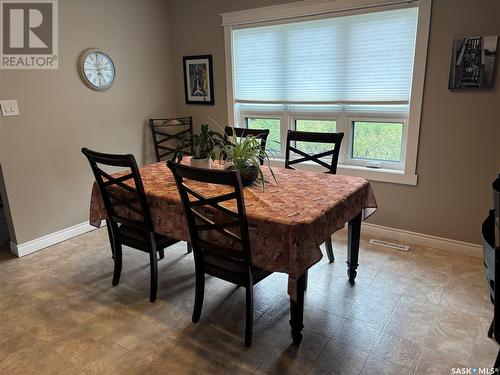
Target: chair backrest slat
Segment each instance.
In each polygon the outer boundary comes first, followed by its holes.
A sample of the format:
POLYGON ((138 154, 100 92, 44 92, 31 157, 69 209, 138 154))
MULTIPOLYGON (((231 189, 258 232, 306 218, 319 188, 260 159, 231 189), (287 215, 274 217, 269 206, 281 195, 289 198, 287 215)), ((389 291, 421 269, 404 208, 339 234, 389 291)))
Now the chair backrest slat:
POLYGON ((247 219, 245 209, 243 193, 239 172, 223 170, 209 170, 187 166, 168 161, 167 164, 173 173, 186 215, 187 222, 195 256, 201 256, 201 252, 210 252, 244 261, 246 265, 251 265, 251 259, 247 219), (215 232, 221 235, 230 245, 214 241, 215 232), (216 193, 209 195, 205 192, 210 184, 210 193, 216 193), (214 185, 222 190, 218 195, 216 189, 213 189, 214 185), (223 247, 223 251, 213 250, 223 247))
POLYGON ((108 218, 114 225, 124 224, 148 231, 153 233, 153 224, 143 184, 135 158, 130 154, 122 155, 99 153, 83 147, 82 152, 87 158, 90 164, 106 210, 108 218), (119 174, 115 177, 103 170, 101 166, 112 167, 119 167, 127 169, 123 175, 119 174), (130 218, 125 214, 132 211, 134 218, 130 218))
MULTIPOLYGON (((224 136, 226 141, 229 141, 229 138, 233 136, 233 131, 235 136, 239 138, 246 137, 247 135, 251 135, 256 138, 261 140, 260 148, 262 153, 264 153, 266 149, 267 140, 270 130, 268 129, 254 129, 242 128, 226 126, 224 130, 224 136)), ((263 165, 264 163, 264 158, 260 156, 260 164, 263 165)))
MULTIPOLYGON (((169 139, 173 137, 175 138, 179 138, 182 136, 191 134, 190 133, 190 129, 183 130, 177 133, 170 134, 159 130, 159 126, 156 126, 155 131, 156 134, 165 136, 166 138, 162 140, 159 140, 159 142, 169 139)), ((181 126, 179 125, 172 125, 175 126, 181 126)))
POLYGON ((340 148, 344 133, 333 133, 313 132, 309 132, 288 130, 287 139, 285 159, 285 168, 293 169, 292 165, 301 163, 307 161, 311 161, 316 163, 327 169, 327 173, 336 174, 340 148), (320 143, 332 144, 332 149, 328 151, 324 151, 316 154, 309 154, 299 149, 295 146, 292 146, 292 141, 295 145, 297 142, 320 143), (290 153, 293 152, 303 157, 295 159, 290 159, 290 153), (321 159, 330 156, 332 157, 330 164, 321 159))
POLYGON ((220 196, 209 198, 206 197, 202 194, 192 189, 185 184, 183 186, 189 194, 197 198, 199 200, 190 203, 192 208, 196 207, 209 205, 227 215, 238 218, 238 214, 219 205, 218 203, 234 199, 236 199, 236 194, 234 193, 225 194, 220 196))
MULTIPOLYGON (((169 157, 176 152, 176 147, 183 142, 186 138, 190 138, 193 134, 192 117, 180 117, 176 118, 161 118, 149 119, 149 124, 152 135, 155 150, 156 160, 157 162, 161 161, 163 157, 169 157), (160 150, 165 151, 167 152, 161 152, 160 150)), ((188 154, 192 153, 192 149, 185 149, 184 153, 188 154)))

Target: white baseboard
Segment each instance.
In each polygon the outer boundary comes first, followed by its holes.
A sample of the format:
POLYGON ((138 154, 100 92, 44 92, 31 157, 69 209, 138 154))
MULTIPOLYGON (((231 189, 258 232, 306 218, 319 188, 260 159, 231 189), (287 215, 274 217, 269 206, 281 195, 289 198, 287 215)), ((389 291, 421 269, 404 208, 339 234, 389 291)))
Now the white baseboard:
POLYGON ((369 236, 381 237, 405 243, 411 245, 423 246, 456 253, 469 256, 478 257, 482 257, 482 249, 481 245, 474 244, 455 240, 438 237, 409 231, 393 228, 367 223, 362 223, 362 233, 369 236))
MULTIPOLYGON (((482 247, 479 245, 423 234, 369 223, 362 223, 362 234, 370 236, 389 239, 411 245, 417 245, 461 254, 476 257, 482 257, 482 247)), ((96 229, 87 222, 79 224, 59 231, 19 245, 11 243, 11 250, 14 255, 21 257, 43 249, 69 239, 96 229)))
POLYGON ((87 222, 82 223, 36 239, 20 244, 10 243, 11 252, 16 256, 21 257, 43 249, 69 239, 96 229, 98 229, 91 225, 87 222))

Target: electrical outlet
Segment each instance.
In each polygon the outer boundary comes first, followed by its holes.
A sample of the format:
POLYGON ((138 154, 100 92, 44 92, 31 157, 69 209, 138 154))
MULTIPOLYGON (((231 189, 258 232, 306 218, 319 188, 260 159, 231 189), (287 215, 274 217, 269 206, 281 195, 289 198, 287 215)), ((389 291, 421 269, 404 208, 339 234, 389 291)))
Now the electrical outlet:
POLYGON ((3 117, 15 116, 19 115, 19 111, 18 104, 17 100, 0 100, 0 104, 3 117))

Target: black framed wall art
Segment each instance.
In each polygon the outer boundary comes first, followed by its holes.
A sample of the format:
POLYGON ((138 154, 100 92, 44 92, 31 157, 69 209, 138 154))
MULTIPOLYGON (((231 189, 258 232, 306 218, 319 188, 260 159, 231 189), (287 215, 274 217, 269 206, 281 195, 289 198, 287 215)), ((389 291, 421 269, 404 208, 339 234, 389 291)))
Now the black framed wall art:
POLYGON ((455 39, 453 45, 452 59, 450 71, 449 84, 449 89, 453 90, 468 89, 493 89, 498 36, 494 35, 491 36, 480 36, 455 39))
POLYGON ((195 104, 214 105, 213 73, 212 64, 212 55, 200 55, 196 56, 187 56, 183 57, 185 96, 186 104, 195 104))

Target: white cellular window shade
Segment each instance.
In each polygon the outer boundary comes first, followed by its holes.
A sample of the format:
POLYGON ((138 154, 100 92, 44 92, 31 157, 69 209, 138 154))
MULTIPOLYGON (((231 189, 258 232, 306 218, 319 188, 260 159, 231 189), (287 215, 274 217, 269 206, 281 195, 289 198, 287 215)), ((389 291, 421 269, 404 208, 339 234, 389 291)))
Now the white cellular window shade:
POLYGON ((321 103, 384 103, 403 104, 409 102, 411 89, 418 13, 418 6, 392 10, 388 10, 315 20, 237 29, 233 29, 233 56, 234 98, 235 102, 321 103))

